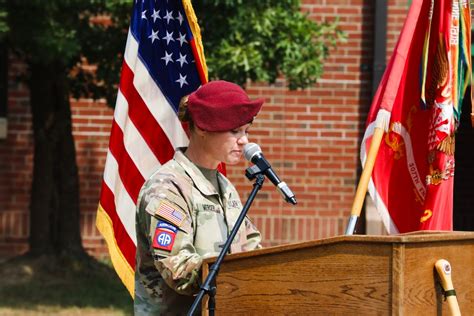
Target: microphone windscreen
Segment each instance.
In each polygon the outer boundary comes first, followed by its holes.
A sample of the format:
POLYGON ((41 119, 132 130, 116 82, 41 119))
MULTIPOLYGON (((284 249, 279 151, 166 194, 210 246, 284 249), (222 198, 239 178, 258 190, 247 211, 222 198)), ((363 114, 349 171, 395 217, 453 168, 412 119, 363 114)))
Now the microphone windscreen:
POLYGON ((251 162, 251 158, 252 159, 254 155, 259 154, 262 152, 260 146, 255 143, 249 143, 244 146, 244 155, 247 160, 251 162))

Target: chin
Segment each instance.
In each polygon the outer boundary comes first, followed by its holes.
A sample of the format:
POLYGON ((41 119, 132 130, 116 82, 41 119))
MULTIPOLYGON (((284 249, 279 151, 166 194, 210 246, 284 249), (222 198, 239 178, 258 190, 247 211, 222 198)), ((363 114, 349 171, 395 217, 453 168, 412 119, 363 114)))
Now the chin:
POLYGON ((234 158, 232 159, 227 159, 225 162, 225 164, 230 165, 234 165, 238 164, 241 160, 240 158, 234 158))

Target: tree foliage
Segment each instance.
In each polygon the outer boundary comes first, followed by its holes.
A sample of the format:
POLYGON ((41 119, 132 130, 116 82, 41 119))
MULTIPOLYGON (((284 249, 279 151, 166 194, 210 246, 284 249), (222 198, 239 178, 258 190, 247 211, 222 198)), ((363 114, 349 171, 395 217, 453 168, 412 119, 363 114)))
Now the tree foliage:
POLYGON ((7 11, 5 9, 5 1, 7 0, 0 0, 0 39, 2 39, 5 34, 8 30, 8 27, 6 19, 7 15, 7 11))
POLYGON ((82 48, 82 44, 78 35, 82 31, 81 27, 84 25, 84 21, 91 13, 95 14, 95 10, 91 10, 95 1, 65 0, 67 1, 55 0, 37 0, 25 1, 22 0, 18 1, 7 1, 6 7, 8 15, 8 22, 9 30, 8 43, 10 47, 24 59, 27 63, 48 64, 54 61, 59 61, 68 69, 78 61, 82 48))
POLYGON ((329 47, 335 44, 336 40, 344 38, 342 32, 338 30, 336 23, 316 23, 308 18, 308 14, 300 11, 300 0, 262 0, 258 1, 248 0, 207 0, 194 3, 202 30, 206 56, 211 78, 223 78, 242 84, 248 79, 273 83, 279 76, 284 75, 287 80, 290 89, 305 88, 314 84, 321 75, 323 62, 328 55, 329 47))

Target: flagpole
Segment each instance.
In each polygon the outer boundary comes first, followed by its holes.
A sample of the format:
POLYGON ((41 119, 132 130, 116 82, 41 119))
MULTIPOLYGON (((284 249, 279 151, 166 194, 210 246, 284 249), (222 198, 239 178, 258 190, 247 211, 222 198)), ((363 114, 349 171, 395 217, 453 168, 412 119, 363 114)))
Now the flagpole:
POLYGON ((355 196, 351 210, 351 214, 346 230, 345 235, 353 235, 357 221, 360 216, 361 211, 372 173, 379 148, 384 134, 388 129, 388 125, 391 113, 383 109, 378 112, 372 139, 366 161, 358 184, 355 196))

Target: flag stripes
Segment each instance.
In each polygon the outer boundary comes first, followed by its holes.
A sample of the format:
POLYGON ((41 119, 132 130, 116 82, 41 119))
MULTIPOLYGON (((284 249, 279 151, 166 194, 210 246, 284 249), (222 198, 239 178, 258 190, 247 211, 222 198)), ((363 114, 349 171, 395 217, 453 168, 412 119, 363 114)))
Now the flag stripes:
POLYGON ((133 217, 133 223, 135 214, 129 211, 135 208, 135 204, 132 198, 128 193, 123 184, 119 176, 118 164, 111 152, 109 150, 106 166, 104 172, 104 180, 103 182, 111 193, 111 195, 107 195, 108 191, 101 191, 101 204, 104 208, 106 204, 111 207, 113 203, 112 211, 106 208, 108 214, 116 214, 120 220, 120 225, 123 225, 125 230, 136 245, 135 226, 128 224, 131 218, 133 217))
POLYGON ((138 196, 139 191, 145 180, 145 179, 138 170, 138 169, 129 154, 126 150, 123 141, 124 137, 122 132, 114 120, 112 127, 111 133, 117 136, 110 139, 109 149, 112 155, 116 158, 118 165, 118 171, 123 184, 126 190, 135 204, 138 196))
POLYGON ((150 148, 153 153, 162 163, 165 162, 171 158, 174 151, 167 136, 164 132, 158 121, 157 121, 135 88, 133 80, 134 76, 130 68, 124 63, 121 77, 125 79, 121 81, 120 89, 126 99, 135 106, 130 108, 128 114, 130 119, 138 128, 143 138, 150 148))
POLYGON ((127 121, 128 103, 120 91, 119 91, 116 104, 115 121, 123 132, 124 136, 124 143, 127 152, 133 152, 135 156, 131 157, 141 174, 146 179, 151 175, 149 170, 145 170, 144 166, 159 166, 160 163, 148 145, 141 136, 141 134, 131 120, 127 121), (124 126, 119 124, 127 124, 124 126))
POLYGON ((123 215, 121 218, 120 214, 127 215, 122 212, 117 211, 115 205, 123 205, 118 203, 114 199, 114 194, 108 187, 104 181, 102 187, 103 204, 101 203, 102 209, 107 210, 106 212, 110 219, 113 224, 113 232, 117 243, 121 245, 120 249, 127 262, 130 267, 134 267, 135 263, 135 255, 136 239, 131 237, 135 230, 132 232, 128 232, 126 228, 123 224, 126 219, 123 215))

